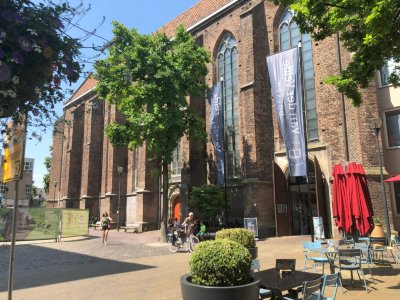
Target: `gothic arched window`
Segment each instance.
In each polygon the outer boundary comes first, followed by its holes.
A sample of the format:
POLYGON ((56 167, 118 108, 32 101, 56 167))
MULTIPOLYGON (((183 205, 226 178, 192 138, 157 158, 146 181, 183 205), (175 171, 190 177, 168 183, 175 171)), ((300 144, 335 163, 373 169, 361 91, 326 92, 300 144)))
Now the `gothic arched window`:
POLYGON ((217 71, 218 79, 223 78, 223 95, 224 117, 225 139, 227 146, 226 165, 227 163, 227 178, 239 177, 240 171, 240 163, 239 140, 238 113, 238 87, 237 64, 237 42, 231 34, 226 34, 221 43, 218 49, 217 64, 217 71))
POLYGON ((318 126, 316 102, 315 89, 315 83, 313 66, 312 51, 311 37, 309 33, 301 34, 297 24, 292 19, 294 12, 287 8, 283 14, 281 20, 279 27, 280 33, 280 50, 282 51, 297 47, 299 41, 301 40, 302 44, 303 70, 303 82, 305 102, 306 109, 307 135, 309 141, 318 140, 318 126))

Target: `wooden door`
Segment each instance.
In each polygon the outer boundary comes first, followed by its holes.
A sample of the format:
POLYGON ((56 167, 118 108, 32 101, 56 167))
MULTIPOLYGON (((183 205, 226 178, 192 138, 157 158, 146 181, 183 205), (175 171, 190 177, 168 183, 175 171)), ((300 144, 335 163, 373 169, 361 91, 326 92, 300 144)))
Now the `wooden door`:
POLYGON ((289 200, 288 184, 285 175, 277 164, 273 161, 273 182, 274 200, 275 216, 276 236, 286 236, 291 235, 291 220, 290 216, 291 214, 291 210, 289 200))
POLYGON ((174 220, 176 218, 180 223, 180 197, 178 196, 174 199, 173 208, 173 216, 174 220))

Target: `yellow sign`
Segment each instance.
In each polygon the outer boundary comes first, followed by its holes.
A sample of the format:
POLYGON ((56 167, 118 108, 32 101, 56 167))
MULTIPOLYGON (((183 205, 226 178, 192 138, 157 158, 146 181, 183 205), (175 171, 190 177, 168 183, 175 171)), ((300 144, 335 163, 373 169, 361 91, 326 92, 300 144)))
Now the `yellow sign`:
POLYGON ((5 138, 4 161, 4 173, 3 182, 8 182, 22 179, 23 175, 24 157, 25 131, 25 118, 21 116, 21 121, 17 124, 11 122, 9 123, 5 138))

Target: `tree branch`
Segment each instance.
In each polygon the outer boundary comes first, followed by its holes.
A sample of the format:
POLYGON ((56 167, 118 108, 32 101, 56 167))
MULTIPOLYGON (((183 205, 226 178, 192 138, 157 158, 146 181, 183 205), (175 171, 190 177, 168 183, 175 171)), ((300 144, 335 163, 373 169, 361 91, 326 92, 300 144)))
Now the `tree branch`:
POLYGON ((397 19, 400 15, 400 9, 399 9, 396 15, 396 16, 393 21, 396 21, 397 19))

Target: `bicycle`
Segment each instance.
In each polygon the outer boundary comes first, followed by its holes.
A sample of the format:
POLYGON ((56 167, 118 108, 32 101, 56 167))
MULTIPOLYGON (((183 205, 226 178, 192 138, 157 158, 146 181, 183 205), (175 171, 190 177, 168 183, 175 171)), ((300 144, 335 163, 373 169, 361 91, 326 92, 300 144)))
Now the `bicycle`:
POLYGON ((186 251, 190 251, 192 253, 194 252, 196 247, 199 242, 199 239, 192 233, 188 236, 186 236, 186 235, 182 229, 174 229, 173 232, 168 234, 168 238, 169 250, 174 253, 178 252, 179 250, 185 246, 186 246, 186 251))

